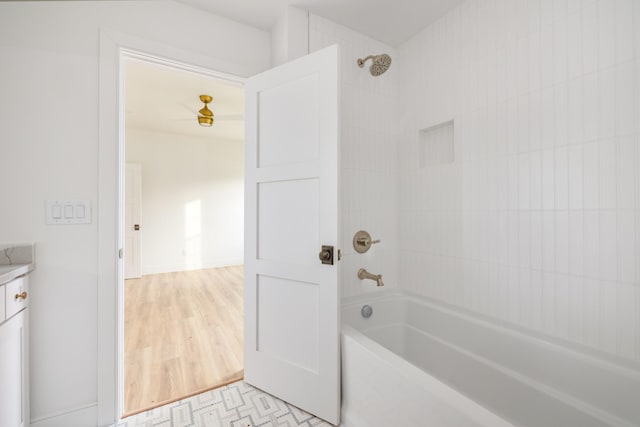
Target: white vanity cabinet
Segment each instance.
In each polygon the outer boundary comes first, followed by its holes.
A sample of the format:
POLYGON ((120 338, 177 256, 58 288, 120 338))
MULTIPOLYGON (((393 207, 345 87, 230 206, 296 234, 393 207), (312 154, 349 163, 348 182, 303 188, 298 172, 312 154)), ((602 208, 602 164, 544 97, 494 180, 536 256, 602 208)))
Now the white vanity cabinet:
POLYGON ((3 306, 0 310, 0 427, 27 427, 29 423, 28 386, 28 285, 28 278, 24 276, 12 280, 5 284, 0 285, 0 301, 3 306))

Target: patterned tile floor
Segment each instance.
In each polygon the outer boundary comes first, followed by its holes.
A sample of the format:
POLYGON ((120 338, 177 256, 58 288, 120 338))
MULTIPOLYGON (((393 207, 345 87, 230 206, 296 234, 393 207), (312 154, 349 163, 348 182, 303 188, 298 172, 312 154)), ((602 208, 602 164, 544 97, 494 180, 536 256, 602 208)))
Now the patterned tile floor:
POLYGON ((331 427, 331 425, 293 406, 240 381, 235 383, 148 411, 124 419, 113 427, 271 427, 295 427, 299 426, 314 427, 318 426, 331 427))

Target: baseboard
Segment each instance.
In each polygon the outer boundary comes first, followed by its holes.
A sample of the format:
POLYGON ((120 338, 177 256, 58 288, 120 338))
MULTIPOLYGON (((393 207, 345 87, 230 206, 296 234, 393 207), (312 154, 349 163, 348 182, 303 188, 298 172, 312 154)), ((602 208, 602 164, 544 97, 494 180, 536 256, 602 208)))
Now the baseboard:
POLYGON ((33 427, 91 427, 97 425, 97 402, 84 407, 73 409, 66 412, 31 420, 30 426, 33 427))
POLYGON ((172 265, 146 265, 141 266, 141 274, 145 275, 167 273, 185 271, 189 271, 212 268, 217 268, 238 265, 242 265, 245 261, 241 258, 231 258, 227 259, 214 260, 207 262, 203 262, 195 266, 191 265, 178 264, 172 265))

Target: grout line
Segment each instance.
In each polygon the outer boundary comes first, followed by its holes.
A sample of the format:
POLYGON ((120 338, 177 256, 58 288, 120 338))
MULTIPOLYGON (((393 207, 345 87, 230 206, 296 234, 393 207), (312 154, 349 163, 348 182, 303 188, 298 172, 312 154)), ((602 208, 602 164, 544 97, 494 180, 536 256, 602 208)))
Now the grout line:
POLYGON ((604 294, 603 289, 604 283, 602 271, 603 271, 602 254, 602 237, 600 232, 601 230, 602 213, 601 204, 602 203, 601 199, 602 195, 601 186, 600 147, 602 142, 598 141, 596 146, 597 150, 597 168, 598 172, 597 175, 598 179, 597 183, 598 199, 598 272, 598 284, 599 296, 598 300, 600 308, 599 311, 599 318, 598 347, 604 348, 604 294))
POLYGON ((307 54, 311 54, 311 28, 310 30, 311 22, 311 18, 310 13, 307 9, 307 54))
MULTIPOLYGON (((584 236, 586 235, 585 222, 585 178, 584 143, 581 143, 581 174, 582 204, 581 208, 582 216, 582 250, 581 263, 582 267, 581 271, 581 275, 584 276, 585 270, 585 241, 584 236)), ((583 279, 582 282, 582 302, 581 335, 581 344, 587 345, 586 333, 587 327, 587 322, 584 309, 587 298, 587 280, 583 279)), ((584 132, 584 113, 583 115, 583 134, 584 132)))
MULTIPOLYGON (((619 162, 621 149, 617 126, 618 117, 616 113, 614 121, 614 135, 615 153, 616 153, 614 161, 616 174, 615 178, 616 186, 616 192, 615 196, 616 202, 616 228, 615 232, 616 252, 616 292, 616 326, 615 330, 616 336, 616 352, 618 355, 622 355, 622 326, 620 308, 620 299, 621 295, 620 288, 620 264, 621 260, 620 253, 620 243, 619 239, 620 231, 620 223, 619 219, 620 207, 620 202, 619 198, 620 192, 620 166, 619 162)), ((615 106, 615 110, 617 113, 617 106, 615 106)), ((617 86, 615 90, 617 91, 617 86)))

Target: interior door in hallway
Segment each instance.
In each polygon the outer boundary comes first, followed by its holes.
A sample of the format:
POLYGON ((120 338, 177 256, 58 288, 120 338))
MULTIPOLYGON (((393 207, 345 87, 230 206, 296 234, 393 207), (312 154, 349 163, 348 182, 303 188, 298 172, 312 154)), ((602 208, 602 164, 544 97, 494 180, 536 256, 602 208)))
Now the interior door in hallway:
POLYGON ((245 211, 245 381, 263 390, 334 424, 339 424, 340 406, 340 347, 338 240, 339 105, 338 46, 333 46, 264 72, 246 82, 245 211), (322 263, 318 256, 324 245, 334 248, 332 262, 322 263))
POLYGON ((125 226, 124 271, 125 279, 137 278, 141 278, 140 253, 140 230, 141 208, 141 164, 127 163, 125 170, 125 210, 124 214, 125 218, 125 226))

